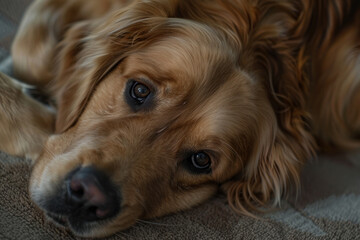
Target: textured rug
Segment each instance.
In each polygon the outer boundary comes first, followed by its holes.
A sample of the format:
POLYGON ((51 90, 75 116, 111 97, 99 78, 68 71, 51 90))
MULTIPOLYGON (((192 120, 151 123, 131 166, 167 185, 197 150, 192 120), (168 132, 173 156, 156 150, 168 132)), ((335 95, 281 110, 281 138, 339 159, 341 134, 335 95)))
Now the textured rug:
MULTIPOLYGON (((350 239, 360 239, 360 168, 352 164, 348 156, 322 157, 306 166, 302 177, 303 183, 302 193, 297 201, 284 202, 282 208, 262 216, 262 220, 237 215, 231 211, 224 196, 219 195, 203 205, 186 211, 150 221, 140 221, 130 229, 117 234, 107 239, 350 239)), ((0 239, 77 239, 70 233, 56 227, 45 220, 41 212, 31 202, 28 195, 28 181, 31 168, 30 163, 26 160, 9 156, 0 152, 0 239)))

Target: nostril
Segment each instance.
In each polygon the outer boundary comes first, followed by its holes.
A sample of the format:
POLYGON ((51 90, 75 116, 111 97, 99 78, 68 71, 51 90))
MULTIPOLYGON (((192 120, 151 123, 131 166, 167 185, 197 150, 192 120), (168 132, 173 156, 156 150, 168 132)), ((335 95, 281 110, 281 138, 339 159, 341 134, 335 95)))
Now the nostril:
POLYGON ((77 179, 72 179, 68 184, 68 196, 70 201, 79 202, 80 202, 85 199, 84 198, 85 191, 85 187, 83 183, 77 179))
POLYGON ((96 220, 100 218, 96 215, 96 212, 98 208, 97 206, 86 206, 88 207, 84 207, 83 212, 83 213, 86 218, 86 220, 96 220))
POLYGON ((96 216, 96 212, 98 208, 99 207, 94 206, 90 206, 87 208, 87 212, 92 214, 92 215, 96 216))

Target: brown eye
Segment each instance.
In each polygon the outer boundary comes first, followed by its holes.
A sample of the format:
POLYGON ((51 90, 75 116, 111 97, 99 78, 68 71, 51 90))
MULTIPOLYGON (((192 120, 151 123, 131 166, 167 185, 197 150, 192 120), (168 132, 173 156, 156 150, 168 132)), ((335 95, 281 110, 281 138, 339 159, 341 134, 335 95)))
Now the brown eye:
POLYGON ((202 170, 207 169, 209 168, 211 164, 211 160, 208 154, 207 154, 203 152, 197 152, 191 156, 192 165, 196 168, 202 170))
POLYGON ((141 83, 137 82, 134 82, 132 87, 131 90, 130 94, 133 99, 136 100, 138 104, 142 104, 144 102, 151 92, 149 88, 145 85, 141 83))

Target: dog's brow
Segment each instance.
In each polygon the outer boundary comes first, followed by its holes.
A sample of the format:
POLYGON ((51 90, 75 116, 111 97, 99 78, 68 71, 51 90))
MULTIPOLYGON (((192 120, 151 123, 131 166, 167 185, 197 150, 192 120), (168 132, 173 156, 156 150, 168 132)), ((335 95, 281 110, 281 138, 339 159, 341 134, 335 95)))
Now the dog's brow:
POLYGON ((124 71, 124 77, 144 76, 154 82, 158 86, 164 85, 169 82, 174 82, 178 80, 179 73, 179 69, 169 69, 169 67, 165 68, 159 61, 156 61, 146 54, 142 53, 143 54, 136 54, 129 56, 128 60, 125 65, 123 65, 124 71))

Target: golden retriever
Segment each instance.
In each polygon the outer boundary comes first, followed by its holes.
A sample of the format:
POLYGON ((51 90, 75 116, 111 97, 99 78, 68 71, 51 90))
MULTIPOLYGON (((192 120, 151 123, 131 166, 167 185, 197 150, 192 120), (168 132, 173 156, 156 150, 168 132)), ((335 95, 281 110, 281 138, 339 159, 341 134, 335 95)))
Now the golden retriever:
POLYGON ((152 218, 190 208, 207 200, 220 189, 226 193, 231 207, 241 214, 253 214, 255 210, 267 206, 276 206, 291 187, 297 188, 301 165, 318 150, 352 150, 360 147, 360 3, 354 0, 152 0, 127 1, 122 0, 35 0, 25 15, 13 45, 12 52, 16 76, 24 82, 35 86, 48 97, 56 112, 28 97, 23 91, 24 87, 5 76, 1 76, 0 88, 1 112, 0 149, 15 155, 31 157, 34 163, 29 190, 32 199, 53 222, 69 228, 74 234, 85 237, 102 237, 130 227, 139 219, 152 218))

